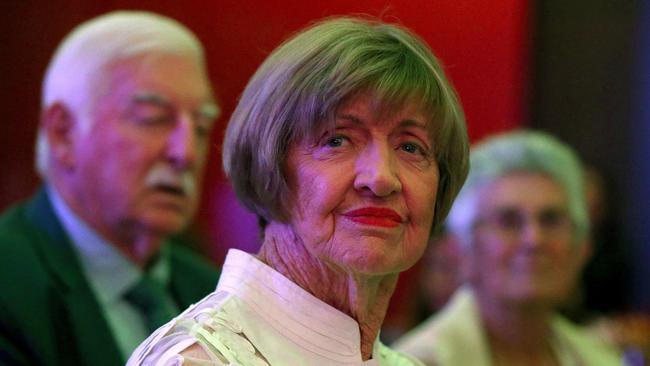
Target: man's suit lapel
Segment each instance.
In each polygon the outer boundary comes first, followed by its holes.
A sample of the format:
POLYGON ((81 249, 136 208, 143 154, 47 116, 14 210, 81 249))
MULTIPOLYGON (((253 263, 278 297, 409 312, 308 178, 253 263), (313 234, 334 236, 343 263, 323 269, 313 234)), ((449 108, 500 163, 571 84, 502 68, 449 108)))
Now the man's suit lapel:
POLYGON ((27 217, 35 226, 43 230, 42 239, 35 242, 35 249, 40 253, 45 264, 51 274, 54 285, 50 298, 51 302, 50 307, 53 316, 60 327, 61 335, 58 346, 77 355, 78 359, 72 364, 97 365, 104 365, 109 366, 125 364, 99 304, 86 280, 76 254, 55 213, 45 190, 41 190, 29 204, 27 208, 27 217))
POLYGON ((215 290, 219 277, 219 273, 212 267, 194 255, 190 253, 188 249, 182 247, 178 238, 175 238, 169 243, 167 248, 170 252, 171 266, 171 275, 169 288, 174 299, 182 311, 189 306, 197 302, 210 293, 215 290))

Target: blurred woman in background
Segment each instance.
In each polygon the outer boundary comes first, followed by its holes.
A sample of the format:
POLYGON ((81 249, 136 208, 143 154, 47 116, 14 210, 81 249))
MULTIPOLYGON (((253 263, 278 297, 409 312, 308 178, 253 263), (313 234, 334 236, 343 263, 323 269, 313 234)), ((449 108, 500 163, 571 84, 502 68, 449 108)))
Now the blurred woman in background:
POLYGON ((479 144, 472 150, 470 174, 447 220, 451 232, 456 235, 463 249, 463 270, 466 282, 455 294, 446 308, 398 341, 395 347, 420 359, 429 365, 620 365, 619 356, 606 345, 590 336, 556 313, 557 307, 563 303, 572 290, 588 255, 588 222, 580 163, 570 148, 549 135, 537 132, 519 131, 496 136, 479 144))

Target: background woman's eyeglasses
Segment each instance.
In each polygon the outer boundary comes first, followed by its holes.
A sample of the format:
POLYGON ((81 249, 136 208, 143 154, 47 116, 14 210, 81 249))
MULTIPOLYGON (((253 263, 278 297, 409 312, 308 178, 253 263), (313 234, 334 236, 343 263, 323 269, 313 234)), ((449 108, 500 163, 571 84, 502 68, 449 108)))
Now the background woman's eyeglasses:
POLYGON ((502 208, 481 216, 474 222, 474 229, 487 228, 505 237, 512 238, 519 237, 528 225, 536 225, 545 235, 558 236, 569 235, 573 229, 573 223, 568 214, 564 209, 552 208, 544 209, 532 214, 517 208, 502 208))

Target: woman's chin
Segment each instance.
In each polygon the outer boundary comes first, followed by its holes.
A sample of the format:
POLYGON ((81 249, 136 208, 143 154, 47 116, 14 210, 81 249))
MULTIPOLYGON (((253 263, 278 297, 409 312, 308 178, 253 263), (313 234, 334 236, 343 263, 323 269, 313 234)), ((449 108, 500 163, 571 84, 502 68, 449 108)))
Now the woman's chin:
POLYGON ((348 273, 353 274, 371 276, 379 276, 397 274, 411 267, 413 263, 406 263, 398 253, 388 253, 383 251, 371 250, 359 250, 357 254, 348 252, 345 256, 337 260, 331 261, 348 273))

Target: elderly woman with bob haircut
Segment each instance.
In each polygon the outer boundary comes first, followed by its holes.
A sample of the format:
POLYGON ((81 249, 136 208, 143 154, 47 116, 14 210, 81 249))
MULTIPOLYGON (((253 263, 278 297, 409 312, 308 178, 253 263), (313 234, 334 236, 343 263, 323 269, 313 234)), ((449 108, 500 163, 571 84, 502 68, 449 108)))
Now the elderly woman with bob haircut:
POLYGON ((620 363, 615 353, 556 313, 556 309, 571 292, 588 253, 588 219, 579 160, 569 147, 549 135, 539 132, 517 131, 492 137, 479 144, 471 152, 469 177, 448 217, 448 228, 458 239, 463 251, 465 285, 458 290, 444 309, 398 341, 396 348, 419 359, 429 365, 616 365, 620 363))
POLYGON ((378 334, 399 274, 420 259, 431 231, 445 217, 467 174, 468 146, 463 114, 454 90, 443 74, 440 64, 425 43, 401 26, 354 18, 336 18, 317 23, 285 42, 266 59, 248 84, 227 128, 223 150, 224 167, 242 204, 259 216, 264 240, 257 256, 230 249, 216 291, 153 334, 131 357, 130 365, 178 364, 243 365, 420 365, 417 361, 391 350, 378 342, 378 334))

